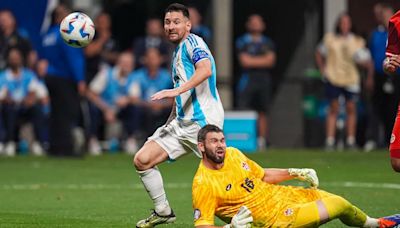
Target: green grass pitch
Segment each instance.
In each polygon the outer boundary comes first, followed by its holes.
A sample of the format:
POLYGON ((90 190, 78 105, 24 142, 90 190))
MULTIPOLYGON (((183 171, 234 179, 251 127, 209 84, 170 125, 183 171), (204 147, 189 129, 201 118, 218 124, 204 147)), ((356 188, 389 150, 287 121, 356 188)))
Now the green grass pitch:
MULTIPOLYGON (((68 159, 38 158, 27 156, 12 158, 0 157, 0 227, 134 227, 138 220, 148 216, 152 205, 131 163, 131 157, 123 154, 97 156, 83 159, 68 159)), ((320 180, 320 188, 343 196, 372 216, 381 216, 400 213, 400 173, 394 173, 391 169, 389 162, 389 154, 385 151, 377 151, 370 153, 366 153, 355 151, 328 153, 316 150, 293 150, 273 149, 268 151, 248 155, 264 167, 311 167, 317 170, 320 180)), ((191 182, 199 161, 194 155, 188 155, 173 163, 166 163, 159 166, 162 172, 169 201, 177 216, 177 220, 175 224, 159 227, 193 227, 193 218, 191 204, 191 182)), ((325 227, 345 227, 338 221, 328 223, 325 227)), ((301 184, 299 181, 291 184, 301 184)))

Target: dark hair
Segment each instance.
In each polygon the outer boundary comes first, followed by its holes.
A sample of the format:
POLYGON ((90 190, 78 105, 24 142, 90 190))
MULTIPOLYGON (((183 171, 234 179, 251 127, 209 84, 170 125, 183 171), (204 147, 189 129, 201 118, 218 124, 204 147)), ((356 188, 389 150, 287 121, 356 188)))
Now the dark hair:
MULTIPOLYGON (((341 22, 343 17, 348 16, 350 18, 351 22, 353 22, 351 16, 350 15, 348 12, 344 12, 340 14, 337 18, 335 24, 335 34, 337 35, 341 35, 342 33, 340 26, 341 22)), ((356 32, 354 28, 354 27, 353 23, 352 23, 351 27, 350 32, 355 34, 356 32)))
POLYGON ((218 133, 223 131, 217 126, 210 124, 208 124, 206 125, 199 130, 198 135, 198 142, 204 142, 207 134, 210 132, 214 132, 218 133))
POLYGON ((165 14, 169 12, 182 12, 182 13, 185 17, 189 18, 189 13, 188 9, 185 5, 177 3, 172 3, 174 4, 170 4, 167 8, 166 7, 165 14))

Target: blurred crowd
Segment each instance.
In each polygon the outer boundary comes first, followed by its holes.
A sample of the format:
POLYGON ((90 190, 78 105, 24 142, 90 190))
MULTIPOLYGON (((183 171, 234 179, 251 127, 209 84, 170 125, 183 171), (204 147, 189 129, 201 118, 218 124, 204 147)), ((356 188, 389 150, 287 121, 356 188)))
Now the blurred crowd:
MULTIPOLYGON (((121 50, 112 33, 110 14, 101 11, 95 18, 96 35, 90 45, 82 49, 75 49, 64 44, 58 32, 61 20, 71 12, 65 5, 58 5, 52 14, 52 25, 43 36, 41 48, 34 49, 26 32, 18 26, 12 11, 0 10, 0 154, 11 156, 28 151, 35 155, 76 156, 87 150, 92 155, 98 155, 106 151, 123 151, 133 154, 149 135, 169 117, 173 100, 151 101, 151 95, 160 90, 173 87, 169 71, 173 46, 165 40, 162 20, 158 18, 149 18, 146 23, 146 34, 133 40, 130 49, 121 50), (23 134, 31 125, 32 134, 23 134)), ((388 21, 394 11, 390 5, 379 3, 373 8, 378 25, 367 38, 363 38, 352 31, 351 17, 344 13, 338 18, 336 30, 325 35, 316 49, 316 65, 323 76, 326 95, 329 105, 326 117, 326 150, 335 150, 338 141, 336 129, 341 107, 344 107, 346 124, 345 141, 348 148, 364 147, 366 151, 388 145, 399 99, 399 78, 385 75, 382 68, 382 62, 385 57, 388 21), (359 146, 356 141, 357 105, 360 98, 364 101, 368 120, 365 134, 366 142, 359 146)), ((258 145, 261 150, 269 144, 268 123, 273 83, 271 75, 276 62, 276 49, 273 41, 263 33, 267 27, 262 15, 252 14, 245 25, 247 32, 236 39, 236 52, 242 75, 237 85, 238 109, 254 109, 258 114, 258 145)), ((201 15, 195 7, 189 7, 192 24, 192 32, 200 36, 212 47, 212 31, 202 21, 201 15)))

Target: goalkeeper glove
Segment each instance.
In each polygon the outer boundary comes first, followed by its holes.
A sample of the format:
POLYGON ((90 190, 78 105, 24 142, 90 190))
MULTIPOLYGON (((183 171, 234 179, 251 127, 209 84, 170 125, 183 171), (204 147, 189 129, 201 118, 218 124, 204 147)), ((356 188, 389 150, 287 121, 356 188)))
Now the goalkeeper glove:
POLYGON ((231 224, 225 225, 224 228, 249 228, 251 227, 251 223, 253 220, 251 213, 251 212, 246 206, 242 206, 236 214, 237 215, 234 215, 231 221, 231 224))
POLYGON ((294 177, 303 181, 305 181, 311 184, 311 187, 316 188, 319 186, 319 180, 315 170, 313 169, 304 168, 302 169, 294 168, 290 168, 289 170, 288 168, 289 175, 294 177))

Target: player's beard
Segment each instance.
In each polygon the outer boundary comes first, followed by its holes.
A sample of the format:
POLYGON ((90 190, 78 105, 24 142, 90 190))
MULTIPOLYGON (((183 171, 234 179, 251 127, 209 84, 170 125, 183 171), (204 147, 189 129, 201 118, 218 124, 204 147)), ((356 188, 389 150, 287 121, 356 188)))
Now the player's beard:
POLYGON ((217 164, 222 164, 224 162, 225 154, 224 152, 222 155, 218 155, 217 152, 218 151, 223 149, 225 148, 215 148, 215 151, 209 148, 205 145, 205 154, 208 159, 217 164))

